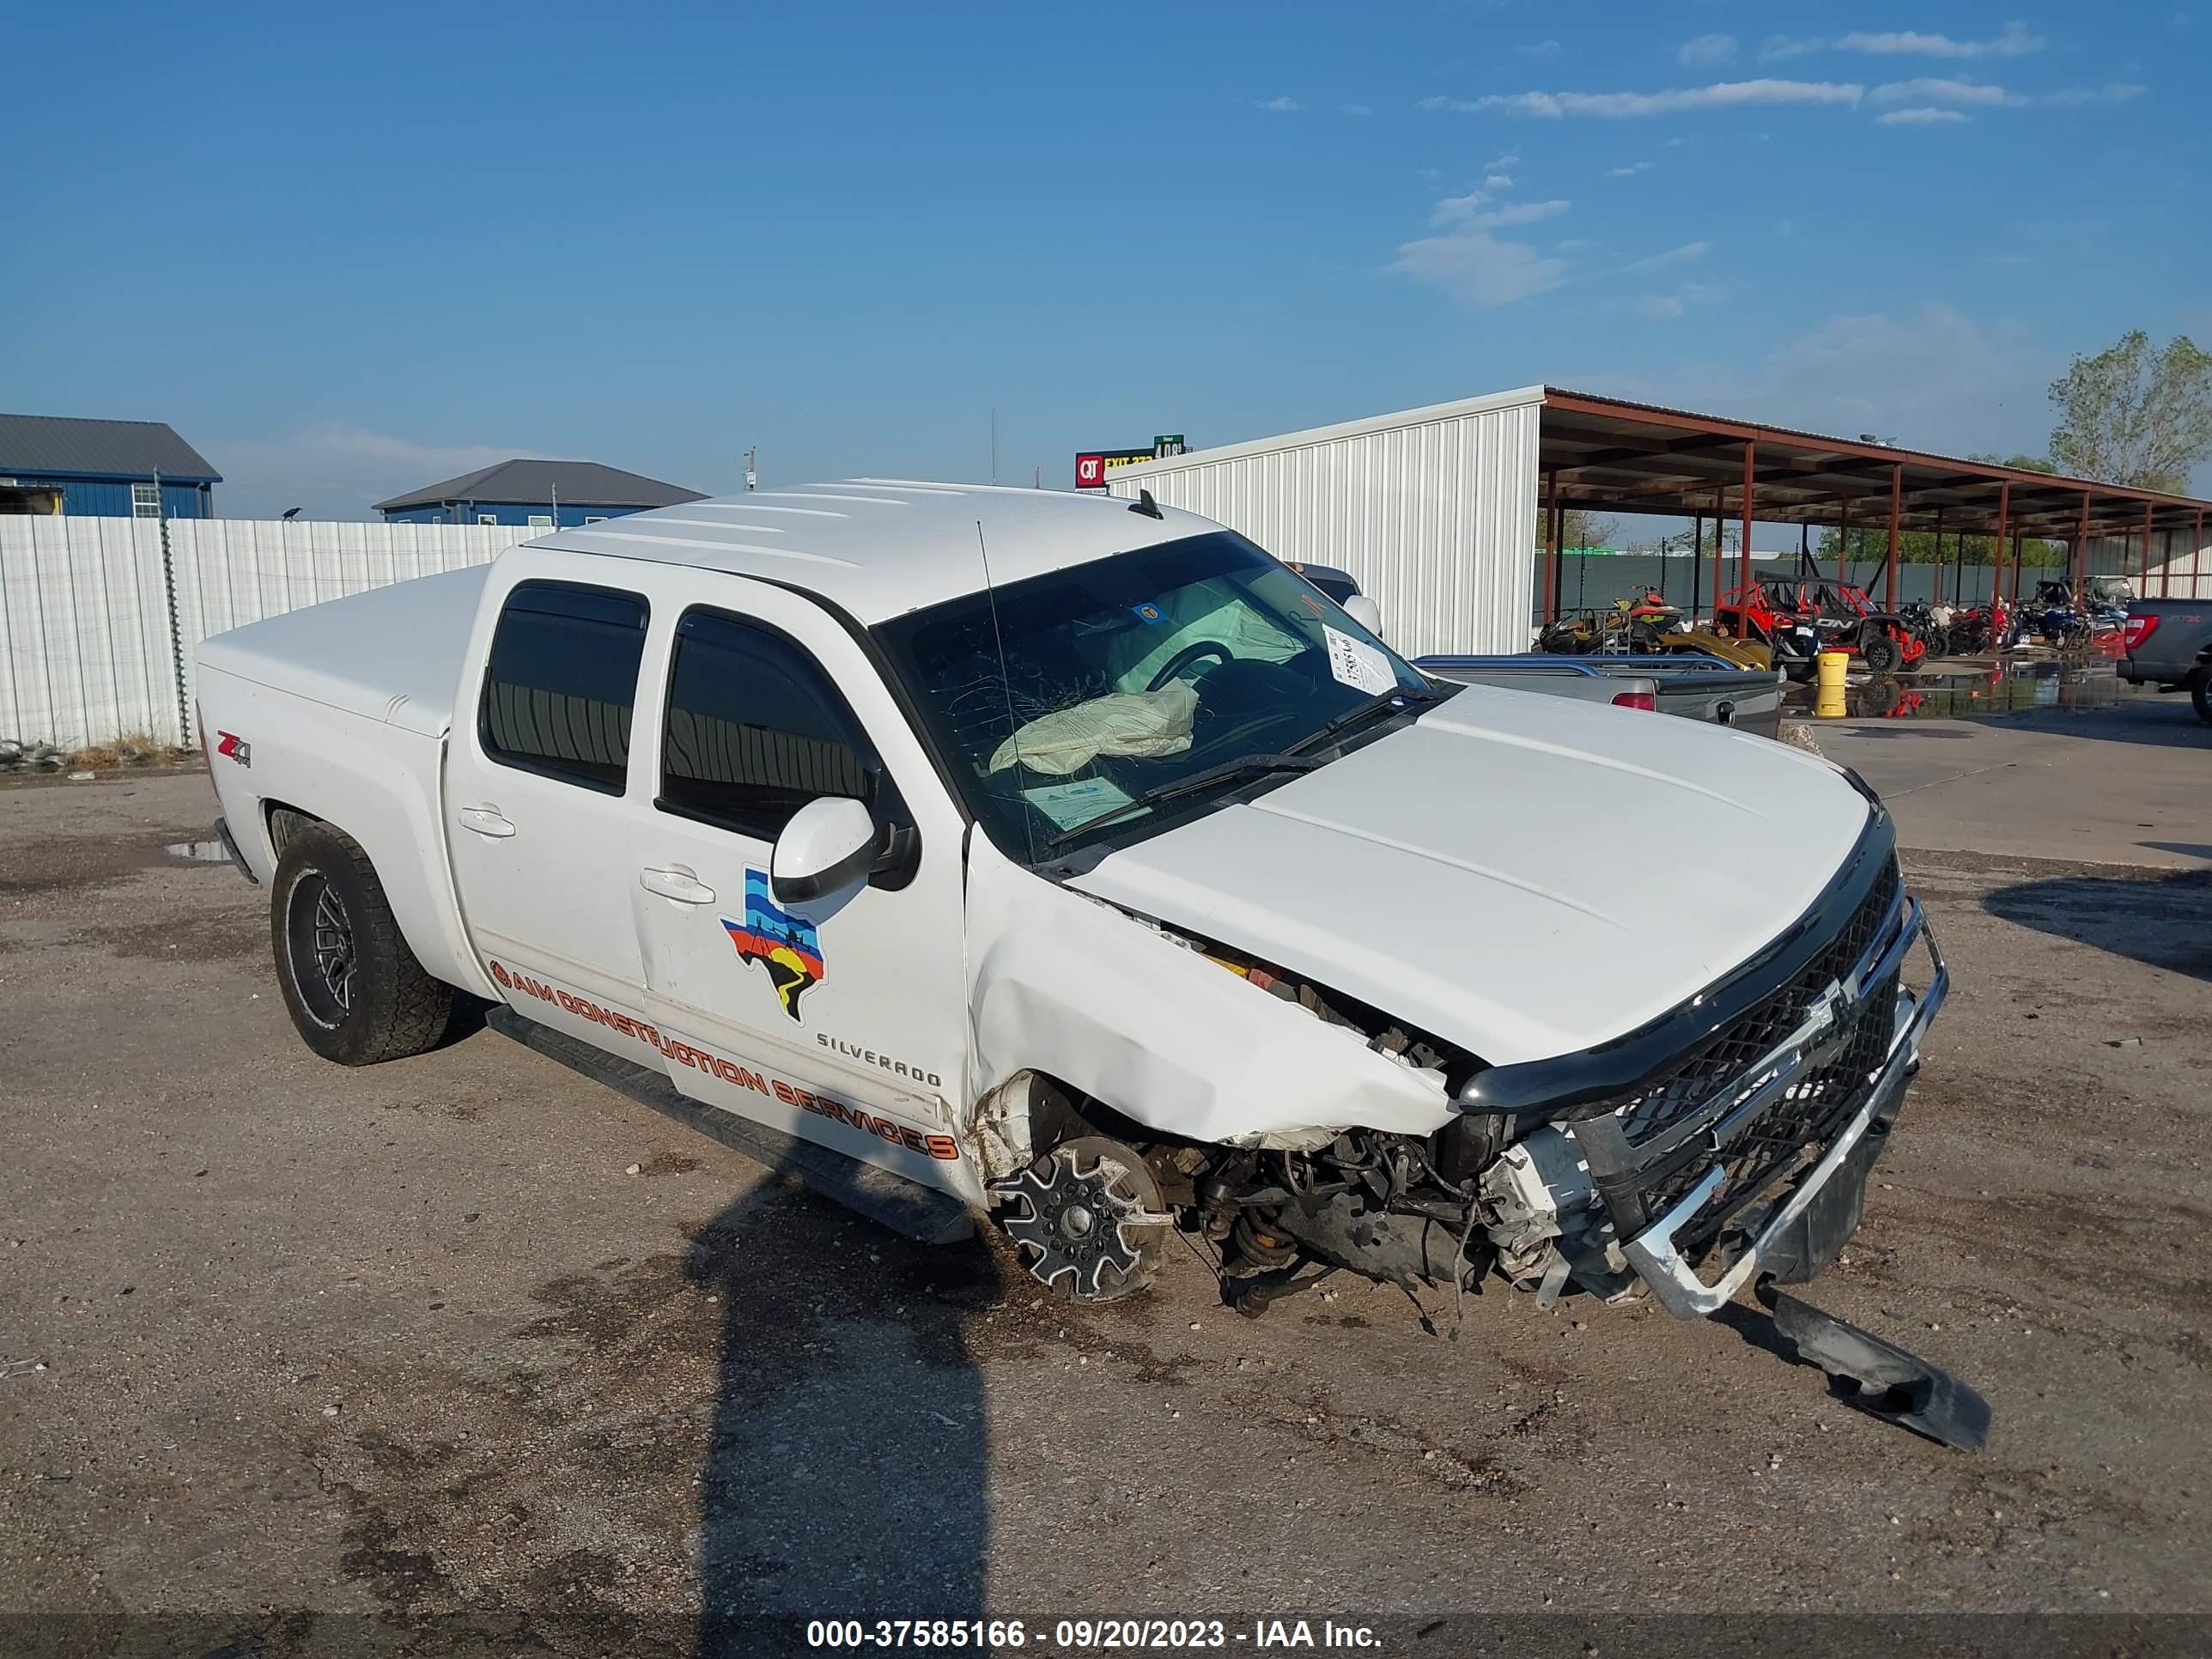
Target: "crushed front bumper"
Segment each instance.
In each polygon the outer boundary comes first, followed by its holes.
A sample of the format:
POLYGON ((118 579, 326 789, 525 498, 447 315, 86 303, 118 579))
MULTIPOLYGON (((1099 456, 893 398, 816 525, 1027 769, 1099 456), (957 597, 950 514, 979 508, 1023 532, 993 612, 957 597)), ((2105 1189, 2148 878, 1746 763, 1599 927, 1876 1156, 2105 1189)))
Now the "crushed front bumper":
POLYGON ((1739 1233, 1748 1239, 1715 1279, 1703 1279, 1675 1240, 1717 1194, 1726 1176, 1717 1164, 1695 1187, 1622 1247, 1629 1263, 1667 1310, 1684 1319, 1709 1316, 1730 1302, 1746 1285, 1764 1275, 1784 1283, 1804 1283, 1828 1266, 1858 1224, 1865 1182, 1917 1066, 1920 1040, 1948 994, 1949 975, 1917 902, 1911 902, 1878 963, 1863 974, 1869 984, 1899 971, 1915 945, 1926 949, 1933 970, 1927 985, 1917 993, 1899 987, 1891 1046, 1863 1102, 1816 1161, 1739 1233))

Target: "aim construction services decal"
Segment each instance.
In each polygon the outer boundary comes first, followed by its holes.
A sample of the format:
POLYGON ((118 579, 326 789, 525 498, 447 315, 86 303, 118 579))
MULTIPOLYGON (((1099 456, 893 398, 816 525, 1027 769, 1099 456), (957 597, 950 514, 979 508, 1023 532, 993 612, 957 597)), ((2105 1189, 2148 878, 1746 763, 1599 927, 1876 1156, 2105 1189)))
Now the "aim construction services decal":
POLYGON ((802 994, 824 977, 824 963, 815 925, 780 909, 772 900, 768 873, 748 867, 745 875, 745 916, 742 922, 726 917, 720 918, 741 961, 757 962, 764 968, 785 1012, 795 1022, 801 1018, 798 1004, 802 994))

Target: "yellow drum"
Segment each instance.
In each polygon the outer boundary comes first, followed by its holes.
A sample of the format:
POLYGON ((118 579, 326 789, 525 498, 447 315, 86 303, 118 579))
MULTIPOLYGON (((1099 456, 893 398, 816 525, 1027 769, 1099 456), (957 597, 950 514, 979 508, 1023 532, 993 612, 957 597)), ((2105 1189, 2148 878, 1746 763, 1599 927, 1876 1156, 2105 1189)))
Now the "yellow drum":
POLYGON ((1849 653, 1839 650, 1825 650, 1820 653, 1816 660, 1817 684, 1815 714, 1820 718, 1839 718, 1846 714, 1845 681, 1849 660, 1849 653))

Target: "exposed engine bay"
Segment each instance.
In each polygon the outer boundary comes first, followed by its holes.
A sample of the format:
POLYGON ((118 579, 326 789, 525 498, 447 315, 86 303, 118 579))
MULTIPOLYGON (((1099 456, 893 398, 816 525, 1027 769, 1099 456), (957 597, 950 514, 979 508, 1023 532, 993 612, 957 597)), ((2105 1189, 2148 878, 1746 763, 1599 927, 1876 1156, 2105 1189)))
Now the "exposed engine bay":
POLYGON ((1442 1287, 1457 1302, 1494 1276, 1548 1307, 1570 1292, 1621 1304, 1650 1294, 1678 1316, 1711 1315, 1752 1285, 1806 1360, 1844 1375, 1852 1364, 1883 1415, 1948 1444, 1978 1446, 1988 1420, 1979 1397, 1925 1363, 1773 1291, 1822 1272, 1857 1226, 1865 1183, 1917 1064, 1917 1040, 1948 979, 1885 848, 1823 913, 1831 933, 1808 929, 1750 994, 1725 984, 1697 1000, 1698 1040, 1676 1054, 1677 1030, 1645 1033, 1667 1057, 1627 1091, 1563 1099, 1556 1109, 1515 1109, 1521 1081, 1340 993, 1214 944, 1144 924, 1316 1020, 1346 1028, 1396 1064, 1436 1075, 1455 1111, 1429 1135, 1325 1126, 1223 1146, 1169 1136, 1033 1072, 999 1094, 995 1142, 1045 1149, 1017 1173, 992 1183, 1007 1230, 1036 1277, 1079 1300, 1113 1300, 1148 1284, 1174 1231, 1211 1246, 1224 1303, 1250 1317, 1343 1270, 1399 1287, 1436 1328, 1422 1297, 1442 1287), (1917 990, 1905 985, 1904 958, 1923 943, 1934 973, 1917 990))

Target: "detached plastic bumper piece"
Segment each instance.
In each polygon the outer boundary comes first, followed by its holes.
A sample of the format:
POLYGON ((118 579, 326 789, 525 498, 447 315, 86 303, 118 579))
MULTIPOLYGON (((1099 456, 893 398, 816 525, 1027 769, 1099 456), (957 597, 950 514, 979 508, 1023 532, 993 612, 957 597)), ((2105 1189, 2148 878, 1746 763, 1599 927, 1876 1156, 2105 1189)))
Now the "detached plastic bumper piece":
POLYGON ((1990 1407, 1975 1390, 1906 1350, 1763 1284, 1758 1296, 1771 1311, 1776 1331, 1795 1346, 1798 1358, 1820 1367, 1833 1379, 1837 1395, 1855 1407, 1955 1450, 1978 1451, 1985 1444, 1991 1419, 1990 1407))

